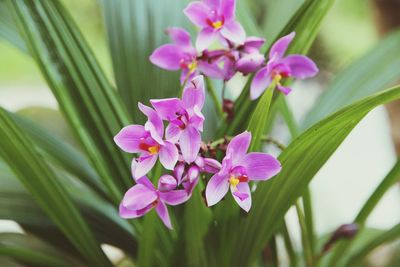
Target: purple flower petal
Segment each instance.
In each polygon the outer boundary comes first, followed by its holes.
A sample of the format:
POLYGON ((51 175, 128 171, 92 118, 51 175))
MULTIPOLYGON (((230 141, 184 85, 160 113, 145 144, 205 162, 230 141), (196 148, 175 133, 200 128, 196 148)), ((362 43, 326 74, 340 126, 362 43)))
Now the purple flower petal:
POLYGON ((191 163, 197 158, 200 148, 201 140, 201 136, 198 130, 195 128, 189 125, 186 129, 182 131, 179 142, 183 158, 186 162, 190 164, 191 163))
POLYGON ((243 44, 245 40, 246 36, 245 32, 243 28, 240 23, 234 20, 225 23, 223 27, 222 27, 220 31, 223 37, 237 44, 243 44))
POLYGON ((184 89, 182 97, 182 101, 186 109, 187 108, 192 108, 196 106, 200 109, 202 109, 205 101, 205 95, 204 78, 201 74, 193 79, 188 83, 184 89))
POLYGON ((153 139, 154 139, 160 144, 164 144, 164 142, 162 139, 164 132, 164 125, 162 120, 159 116, 156 111, 149 107, 139 102, 138 105, 139 109, 148 117, 148 121, 145 125, 145 129, 149 131, 153 139))
POLYGON ((187 176, 190 182, 192 182, 199 177, 200 173, 200 170, 198 166, 194 165, 190 167, 189 168, 187 174, 187 176))
POLYGON ((221 175, 218 173, 213 176, 212 177, 209 181, 206 188, 206 196, 207 204, 208 206, 212 206, 219 202, 226 194, 228 192, 229 186, 228 177, 225 175, 221 175))
POLYGON ((243 46, 246 53, 259 52, 259 50, 265 42, 265 39, 258 37, 251 36, 251 37, 246 38, 245 42, 243 46))
POLYGON ((223 79, 224 75, 223 76, 223 72, 216 63, 210 63, 206 61, 199 61, 198 66, 199 70, 205 75, 211 78, 218 79, 223 79))
POLYGON ((168 70, 179 70, 181 61, 184 57, 184 54, 182 50, 179 46, 172 44, 165 44, 156 49, 150 56, 150 61, 155 65, 161 68, 168 70))
POLYGON ((209 47, 214 41, 217 35, 217 31, 213 28, 209 27, 204 27, 199 33, 196 40, 196 47, 198 51, 203 51, 209 47))
POLYGON ((265 90, 270 84, 271 82, 271 77, 267 67, 264 67, 259 70, 255 75, 251 84, 250 93, 250 98, 253 100, 257 99, 265 90))
POLYGON ((246 131, 234 137, 230 142, 227 147, 227 154, 231 154, 232 165, 234 166, 244 158, 246 154, 250 144, 251 140, 252 137, 250 132, 246 131))
POLYGON ((133 210, 139 210, 144 208, 154 202, 158 197, 156 191, 152 190, 141 184, 136 184, 136 185, 130 188, 125 194, 122 200, 121 204, 128 209, 133 210))
POLYGON ((180 184, 183 177, 183 175, 185 171, 185 164, 183 162, 179 162, 175 167, 173 172, 174 176, 177 180, 178 185, 180 184))
POLYGON ((165 226, 172 230, 173 228, 170 219, 167 207, 166 206, 161 200, 156 207, 156 209, 155 207, 157 213, 164 224, 165 226))
POLYGON ((201 112, 199 108, 200 107, 195 106, 192 111, 193 111, 193 114, 191 116, 189 121, 190 125, 194 127, 200 131, 203 131, 203 123, 205 119, 203 114, 201 112))
POLYGON ((226 22, 235 18, 235 12, 236 6, 235 8, 236 1, 234 0, 220 0, 220 16, 221 14, 224 18, 226 22))
POLYGON ((258 52, 254 52, 254 53, 247 54, 240 58, 236 63, 236 69, 246 75, 247 74, 254 72, 263 64, 264 60, 265 59, 263 55, 258 52))
POLYGON ((145 176, 144 176, 140 178, 135 181, 139 184, 141 184, 145 186, 151 190, 156 191, 156 189, 150 180, 145 176))
POLYGON ((159 193, 160 197, 161 200, 166 203, 173 206, 181 204, 185 202, 190 198, 185 190, 173 190, 171 191, 165 192, 161 192, 159 193))
POLYGON ((309 58, 305 56, 301 55, 289 55, 282 60, 282 63, 287 64, 289 67, 291 71, 291 76, 301 79, 312 77, 314 76, 318 73, 318 69, 315 63, 309 58))
POLYGON ((292 90, 291 88, 282 86, 283 85, 279 85, 278 84, 277 89, 286 95, 288 95, 292 90))
POLYGON ((141 214, 139 215, 136 210, 132 210, 128 209, 124 206, 123 207, 122 202, 119 206, 119 216, 122 218, 127 218, 125 219, 131 218, 135 218, 143 216, 145 214, 141 214))
POLYGON ((176 115, 176 112, 178 112, 182 109, 181 104, 181 100, 177 98, 169 98, 165 99, 154 99, 150 100, 151 105, 153 106, 157 113, 161 118, 162 119, 167 120, 171 120, 175 119, 176 115))
POLYGON ((179 140, 182 129, 178 126, 174 124, 171 123, 167 126, 166 131, 166 140, 167 140, 173 143, 177 143, 178 139, 179 140))
POLYGON ((189 33, 185 30, 181 28, 177 27, 171 27, 167 29, 167 33, 170 37, 173 42, 177 45, 186 48, 191 47, 191 37, 189 33))
POLYGON ((139 125, 130 125, 121 129, 119 133, 114 137, 114 141, 120 148, 126 152, 131 153, 138 153, 140 150, 139 145, 141 141, 141 138, 145 138, 149 135, 148 133, 143 126, 139 125))
POLYGON ((200 27, 204 27, 208 26, 207 22, 208 16, 210 11, 207 5, 202 2, 194 1, 196 2, 191 2, 183 11, 184 13, 192 23, 200 27))
POLYGON ((202 2, 206 4, 208 7, 208 8, 212 10, 212 9, 217 10, 220 6, 220 0, 203 0, 202 2))
POLYGON ((250 180, 266 180, 274 176, 281 171, 281 165, 279 161, 274 157, 268 154, 264 153, 253 152, 246 155, 239 164, 246 168, 247 174, 250 180))
POLYGON ((184 188, 188 195, 190 197, 194 189, 198 183, 199 179, 198 178, 192 181, 193 182, 187 181, 182 183, 184 188))
POLYGON ((222 166, 221 165, 217 160, 210 158, 204 158, 204 166, 202 167, 205 172, 210 173, 216 173, 220 170, 222 166))
POLYGON ((159 158, 161 163, 165 168, 169 170, 173 170, 178 160, 178 156, 179 156, 178 150, 176 146, 170 142, 166 141, 164 145, 160 147, 159 154, 159 158))
POLYGON ((134 175, 133 175, 135 179, 141 178, 142 177, 148 173, 153 167, 155 164, 157 160, 157 155, 149 155, 151 156, 141 157, 139 160, 135 169, 134 175))
POLYGON ((283 57, 288 47, 292 41, 295 36, 295 32, 293 32, 281 38, 274 43, 271 48, 269 54, 269 58, 272 59, 279 59, 283 57))
POLYGON ((232 194, 235 200, 241 208, 247 212, 250 210, 252 202, 250 189, 248 183, 240 183, 236 186, 236 190, 235 190, 231 187, 232 194))
POLYGON ((173 190, 178 186, 177 181, 174 176, 168 175, 163 175, 159 178, 158 185, 158 190, 162 192, 165 192, 173 190))

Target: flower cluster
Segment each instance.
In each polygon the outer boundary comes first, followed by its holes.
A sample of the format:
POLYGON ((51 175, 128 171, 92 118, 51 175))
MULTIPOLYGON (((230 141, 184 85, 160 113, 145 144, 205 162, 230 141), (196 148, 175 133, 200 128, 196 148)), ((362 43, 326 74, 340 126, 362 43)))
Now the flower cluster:
POLYGON ((265 41, 257 37, 246 37, 245 31, 235 17, 235 0, 205 0, 190 3, 184 11, 189 20, 201 29, 193 47, 190 34, 181 28, 170 28, 166 31, 173 43, 163 45, 155 50, 150 57, 150 61, 159 67, 169 70, 182 70, 181 82, 184 86, 181 98, 154 99, 150 100, 151 107, 141 103, 137 106, 147 118, 145 125, 130 125, 123 128, 114 138, 115 143, 126 152, 135 154, 132 163, 132 176, 137 184, 127 191, 120 205, 120 216, 124 218, 136 218, 144 215, 154 208, 165 225, 172 229, 167 205, 178 205, 187 201, 201 178, 206 182, 205 199, 207 205, 212 206, 219 202, 230 190, 234 199, 241 208, 247 212, 251 209, 251 193, 250 182, 267 180, 280 172, 281 166, 278 160, 269 154, 257 152, 248 152, 252 137, 250 132, 244 132, 230 139, 219 152, 225 152, 225 156, 220 163, 214 153, 207 152, 207 146, 202 141, 201 135, 205 118, 202 111, 205 101, 205 90, 203 76, 229 81, 238 71, 244 75, 255 73, 250 89, 250 97, 255 100, 268 88, 274 86, 286 95, 292 90, 282 85, 281 80, 288 77, 305 78, 314 76, 318 70, 313 61, 307 57, 300 55, 284 55, 296 34, 292 33, 280 39, 270 48, 268 61, 260 51, 265 41), (164 169, 161 176, 150 179, 147 176, 156 164, 158 160, 164 169), (213 43, 219 43, 220 47, 211 50, 213 43), (156 188, 152 181, 158 183, 156 188))
POLYGON ((155 50, 150 57, 150 61, 161 68, 168 70, 181 70, 181 84, 185 83, 201 73, 208 77, 228 81, 237 73, 247 74, 257 73, 251 85, 250 95, 252 100, 258 98, 274 79, 278 89, 285 94, 290 93, 290 88, 282 86, 280 82, 284 78, 292 77, 302 79, 317 75, 318 69, 313 61, 304 55, 291 55, 283 57, 295 34, 294 32, 279 39, 270 49, 268 61, 260 51, 265 41, 262 37, 246 37, 246 33, 240 23, 235 19, 235 0, 204 0, 190 3, 183 12, 193 24, 200 28, 196 41, 195 48, 192 44, 190 34, 182 28, 173 27, 166 30, 173 43, 163 45, 155 50), (216 49, 212 48, 214 43, 218 43, 216 49))

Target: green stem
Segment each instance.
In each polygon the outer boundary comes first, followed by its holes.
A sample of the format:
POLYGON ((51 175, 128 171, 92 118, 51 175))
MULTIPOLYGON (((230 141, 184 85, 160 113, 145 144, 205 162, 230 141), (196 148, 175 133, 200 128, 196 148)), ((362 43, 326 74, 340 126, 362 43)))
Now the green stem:
POLYGON ((283 226, 281 231, 282 235, 283 235, 285 248, 289 259, 290 265, 290 267, 298 267, 298 262, 296 253, 293 246, 293 242, 287 227, 286 221, 284 221, 283 226))
POLYGON ((210 96, 213 101, 215 109, 220 118, 224 118, 225 115, 222 108, 222 105, 219 100, 216 93, 214 88, 209 78, 207 77, 205 77, 206 85, 207 90, 210 96))
POLYGON ((307 230, 306 220, 301 206, 300 205, 299 201, 296 201, 295 205, 296 211, 298 215, 298 218, 301 230, 301 237, 303 248, 305 263, 306 266, 309 267, 313 266, 313 258, 311 244, 307 230))

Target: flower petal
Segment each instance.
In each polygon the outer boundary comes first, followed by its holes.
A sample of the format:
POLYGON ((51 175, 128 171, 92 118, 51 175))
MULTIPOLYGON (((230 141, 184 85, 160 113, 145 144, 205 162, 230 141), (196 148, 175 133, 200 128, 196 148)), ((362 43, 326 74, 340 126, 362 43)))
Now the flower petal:
POLYGON ((131 210, 139 210, 144 208, 154 202, 158 197, 156 191, 152 190, 141 184, 136 184, 136 185, 130 188, 125 194, 121 202, 122 205, 127 208, 131 210))
POLYGON ((197 50, 201 52, 210 47, 210 46, 214 41, 217 35, 217 31, 213 28, 209 27, 205 27, 199 32, 196 41, 196 46, 197 50))
POLYGON ((186 109, 187 108, 192 108, 197 105, 199 109, 202 109, 205 101, 205 97, 204 76, 200 75, 194 78, 185 86, 182 97, 182 101, 186 109))
POLYGON ((179 70, 181 61, 184 57, 184 53, 181 48, 177 45, 173 44, 165 44, 154 50, 149 59, 155 65, 161 68, 168 70, 179 70))
POLYGON ((186 48, 191 47, 191 37, 189 33, 185 30, 181 28, 177 27, 169 27, 166 32, 174 43, 179 46, 184 47, 186 48))
POLYGON ((267 67, 264 67, 259 70, 255 75, 251 84, 250 93, 250 98, 253 100, 257 99, 265 90, 270 84, 271 82, 271 77, 269 71, 267 67))
POLYGON ((163 175, 159 178, 158 185, 158 190, 162 192, 165 192, 170 191, 176 189, 177 185, 177 181, 174 176, 168 175, 163 175))
POLYGON ((145 125, 145 129, 149 131, 153 139, 158 143, 162 145, 164 142, 162 138, 164 134, 164 125, 162 120, 159 116, 156 111, 149 107, 139 102, 138 105, 139 109, 147 116, 148 120, 145 125))
POLYGON ((219 202, 226 194, 228 191, 229 187, 229 183, 226 175, 221 175, 217 173, 210 179, 206 187, 206 196, 207 204, 208 206, 212 206, 219 202))
POLYGON ((292 41, 295 36, 295 32, 293 32, 281 38, 274 43, 271 48, 269 54, 269 59, 275 59, 275 60, 283 57, 288 47, 292 41))
POLYGON ((220 0, 220 16, 221 14, 224 18, 226 22, 235 18, 235 13, 236 5, 235 7, 236 1, 234 0, 220 0))
POLYGON ((266 180, 274 176, 281 171, 281 164, 276 158, 271 155, 264 153, 253 152, 246 155, 240 163, 240 165, 246 168, 247 174, 250 180, 266 180))
POLYGON ((141 141, 139 140, 148 136, 149 134, 142 125, 130 125, 121 129, 119 133, 114 137, 114 141, 120 148, 126 152, 131 153, 138 153, 140 150, 139 145, 141 141))
POLYGON ((170 219, 167 207, 166 206, 161 200, 156 207, 156 209, 155 207, 157 213, 164 224, 165 226, 172 230, 173 228, 170 219))
POLYGON ((227 154, 231 155, 232 165, 234 166, 244 158, 246 154, 250 144, 252 136, 250 132, 246 131, 234 137, 229 143, 227 147, 227 154))
POLYGON ((204 166, 202 167, 205 172, 210 173, 216 173, 220 170, 222 166, 221 165, 217 160, 210 158, 204 158, 204 166))
POLYGON ((301 55, 289 55, 282 60, 282 62, 288 65, 291 71, 291 76, 301 79, 307 78, 315 76, 318 72, 318 68, 314 62, 309 58, 305 56, 301 55))
POLYGON ((202 2, 194 1, 196 2, 191 2, 183 11, 184 13, 192 23, 198 26, 203 27, 208 26, 207 22, 209 11, 210 11, 208 6, 202 2))
POLYGON ((235 20, 231 20, 231 21, 225 23, 223 27, 222 27, 220 31, 222 36, 231 41, 237 44, 243 44, 245 40, 246 36, 245 32, 241 24, 235 20))
POLYGON ((254 52, 254 53, 247 54, 241 57, 236 63, 236 69, 246 75, 252 72, 254 72, 261 66, 264 61, 264 55, 263 55, 258 52, 254 52))
POLYGON ((178 126, 172 123, 171 123, 167 126, 166 131, 166 140, 171 142, 173 143, 177 143, 180 137, 181 132, 181 128, 178 126))
POLYGON ((159 193, 160 197, 161 200, 166 203, 173 206, 181 204, 187 201, 189 198, 190 197, 185 190, 173 190, 171 191, 165 192, 161 192, 159 193))
POLYGON ((251 192, 249 186, 249 184, 245 182, 241 183, 240 183, 236 186, 236 190, 234 190, 231 186, 231 191, 233 196, 235 200, 241 208, 247 212, 249 212, 250 209, 252 204, 251 192))
POLYGON ((166 169, 171 170, 174 168, 176 163, 177 163, 179 154, 176 146, 170 142, 166 141, 164 145, 160 147, 159 156, 159 158, 161 163, 166 169))
POLYGON ((176 118, 176 112, 178 112, 182 109, 181 104, 181 100, 177 98, 169 98, 165 99, 154 99, 150 100, 151 105, 153 106, 157 113, 161 118, 161 119, 170 121, 176 118))
POLYGON ((279 85, 278 84, 277 89, 286 95, 288 95, 292 90, 291 88, 282 86, 283 85, 279 85))
POLYGON ((135 179, 141 178, 142 177, 148 173, 153 167, 155 164, 157 160, 157 155, 150 155, 152 156, 141 157, 139 160, 135 169, 134 175, 133 175, 135 179))
POLYGON ((201 136, 199 131, 195 128, 189 125, 186 129, 182 131, 179 142, 183 158, 186 162, 190 164, 191 163, 197 158, 200 148, 201 142, 201 136))
POLYGON ((200 174, 200 168, 198 166, 194 165, 190 167, 189 168, 187 174, 187 176, 190 182, 193 182, 196 178, 197 180, 200 174))
POLYGON ((258 37, 250 36, 252 37, 247 37, 243 46, 246 53, 259 52, 259 50, 265 42, 265 39, 258 37))
POLYGON ((211 78, 218 79, 223 79, 224 75, 222 69, 215 63, 210 63, 206 61, 199 61, 198 66, 199 70, 205 75, 211 78))
POLYGON ((143 214, 138 215, 136 210, 132 210, 128 209, 124 206, 121 203, 119 206, 119 216, 122 218, 126 218, 126 219, 131 218, 135 218, 145 215, 143 214))
POLYGON ((151 190, 155 191, 156 189, 150 180, 145 176, 142 177, 136 180, 137 183, 140 184, 144 185, 145 186, 151 190))

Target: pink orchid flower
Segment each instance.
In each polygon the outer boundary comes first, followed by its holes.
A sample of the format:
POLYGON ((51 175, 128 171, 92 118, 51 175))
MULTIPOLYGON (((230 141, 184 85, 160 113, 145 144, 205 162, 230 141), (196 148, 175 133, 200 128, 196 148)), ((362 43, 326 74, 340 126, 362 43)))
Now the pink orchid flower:
POLYGON ((123 128, 114 138, 115 143, 124 151, 130 153, 137 153, 141 155, 138 158, 133 160, 138 166, 133 173, 134 179, 139 178, 147 174, 154 166, 159 157, 161 163, 166 169, 173 170, 179 156, 178 149, 171 141, 163 140, 164 130, 164 126, 161 119, 154 110, 140 103, 139 104, 139 109, 149 118, 144 127, 141 125, 130 125, 123 128))
POLYGON ((264 181, 274 176, 281 171, 281 167, 280 162, 275 158, 268 154, 255 152, 247 153, 251 140, 251 132, 243 132, 232 139, 228 145, 226 155, 223 160, 221 170, 212 177, 208 183, 206 189, 206 197, 208 205, 209 206, 215 205, 227 194, 229 187, 235 200, 241 208, 247 212, 251 209, 251 194, 249 185, 249 181, 264 181))
POLYGON ((287 49, 295 36, 294 31, 292 33, 279 39, 271 48, 269 54, 269 60, 265 67, 261 68, 256 74, 251 84, 250 93, 251 99, 256 99, 263 93, 274 79, 277 84, 277 89, 284 93, 286 95, 291 92, 291 88, 285 87, 280 84, 282 78, 292 77, 302 79, 312 77, 318 73, 318 69, 315 63, 309 58, 305 56, 296 54, 284 56, 287 49))
POLYGON ((239 52, 239 58, 236 62, 236 70, 246 75, 256 71, 260 68, 263 63, 265 59, 264 55, 260 53, 260 49, 265 42, 264 38, 254 37, 248 37, 243 45, 239 46, 237 49, 239 52))
POLYGON ((181 161, 178 163, 174 169, 174 177, 178 180, 178 185, 181 183, 189 195, 191 195, 194 189, 198 182, 201 173, 209 173, 214 174, 218 172, 221 168, 221 164, 217 160, 210 158, 205 158, 199 155, 194 162, 190 164, 186 164, 185 162, 181 161))
POLYGON ((218 38, 225 38, 232 42, 239 44, 243 43, 245 39, 245 32, 243 28, 235 18, 235 12, 236 4, 235 0, 204 0, 202 1, 196 1, 189 4, 184 10, 185 15, 189 18, 190 21, 201 28, 196 41, 196 46, 199 51, 202 51, 206 49, 218 38))
POLYGON ((169 121, 169 125, 166 129, 166 138, 172 142, 178 142, 184 160, 188 163, 192 163, 197 157, 200 149, 201 141, 201 132, 203 129, 204 115, 200 112, 204 105, 205 97, 204 81, 203 76, 197 76, 186 85, 183 92, 182 99, 176 98, 150 100, 151 103, 160 117, 164 120, 169 121))
POLYGON ((162 221, 169 229, 173 229, 166 204, 174 206, 181 204, 188 200, 189 196, 185 190, 173 190, 177 187, 176 181, 171 175, 164 175, 160 177, 159 182, 158 189, 155 188, 149 179, 145 176, 137 180, 137 184, 129 189, 125 194, 119 206, 119 215, 123 218, 135 218, 142 217, 154 208, 162 221))

